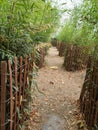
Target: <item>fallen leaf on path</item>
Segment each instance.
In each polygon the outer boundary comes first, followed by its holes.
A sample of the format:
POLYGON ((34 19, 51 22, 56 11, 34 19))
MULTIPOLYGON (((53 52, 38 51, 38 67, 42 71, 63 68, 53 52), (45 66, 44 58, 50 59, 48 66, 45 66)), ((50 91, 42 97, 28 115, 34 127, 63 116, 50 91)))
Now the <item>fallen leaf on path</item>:
POLYGON ((40 116, 39 112, 37 112, 34 114, 38 117, 40 117, 40 116))
POLYGON ((81 120, 80 119, 77 123, 77 124, 80 129, 84 127, 84 122, 81 120))
POLYGON ((72 111, 69 111, 69 114, 72 114, 72 111))
POLYGON ((38 110, 34 109, 33 109, 30 114, 32 115, 36 115, 34 114, 38 112, 38 110))
POLYGON ((58 67, 56 66, 52 66, 49 68, 54 69, 58 69, 58 67))
POLYGON ((40 119, 35 118, 32 120, 36 123, 40 123, 40 119))
POLYGON ((54 82, 52 81, 50 81, 50 84, 54 84, 54 82))
POLYGON ((71 124, 71 126, 75 125, 76 123, 76 121, 73 121, 71 124))
POLYGON ((46 97, 45 101, 49 101, 48 97, 47 99, 46 97))

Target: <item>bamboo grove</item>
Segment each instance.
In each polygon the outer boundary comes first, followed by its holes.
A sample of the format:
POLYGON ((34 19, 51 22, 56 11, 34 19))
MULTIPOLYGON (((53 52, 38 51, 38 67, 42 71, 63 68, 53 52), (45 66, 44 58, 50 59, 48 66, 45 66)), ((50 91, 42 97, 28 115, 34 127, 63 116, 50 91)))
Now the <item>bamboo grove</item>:
POLYGON ((65 42, 67 43, 76 44, 84 46, 95 46, 98 42, 98 10, 97 12, 98 8, 98 2, 95 0, 83 0, 81 4, 79 6, 75 6, 73 10, 69 13, 71 13, 70 17, 65 23, 65 24, 60 32, 57 37, 59 41, 65 42))
POLYGON ((57 8, 52 6, 51 2, 50 2, 43 0, 4 0, 0 0, 0 60, 8 59, 12 60, 14 56, 24 56, 33 52, 34 46, 40 42, 45 42, 49 40, 50 36, 50 35, 55 29, 58 23, 59 19, 59 13, 57 8))

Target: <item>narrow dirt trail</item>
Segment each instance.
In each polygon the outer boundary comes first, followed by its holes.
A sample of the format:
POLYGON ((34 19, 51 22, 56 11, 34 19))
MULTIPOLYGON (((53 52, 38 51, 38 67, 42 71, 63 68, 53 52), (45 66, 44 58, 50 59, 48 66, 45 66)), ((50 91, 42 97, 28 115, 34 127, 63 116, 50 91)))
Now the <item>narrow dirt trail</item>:
POLYGON ((56 48, 55 47, 51 47, 48 52, 48 54, 45 59, 46 64, 43 68, 39 70, 38 75, 39 75, 37 79, 38 84, 39 88, 45 95, 41 94, 42 93, 37 94, 37 98, 35 99, 33 107, 35 107, 36 115, 37 116, 33 119, 32 126, 33 130, 78 130, 77 125, 76 114, 77 116, 77 108, 76 103, 79 97, 85 74, 85 71, 71 72, 67 72, 62 66, 63 62, 63 58, 58 56, 58 52, 56 48))

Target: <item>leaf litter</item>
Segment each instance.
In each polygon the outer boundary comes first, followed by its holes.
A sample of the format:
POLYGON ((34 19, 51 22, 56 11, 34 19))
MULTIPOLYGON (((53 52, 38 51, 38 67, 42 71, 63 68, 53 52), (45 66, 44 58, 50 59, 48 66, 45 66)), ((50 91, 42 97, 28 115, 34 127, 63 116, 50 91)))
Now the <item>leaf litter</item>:
POLYGON ((87 130, 86 125, 79 110, 79 105, 78 101, 82 86, 84 80, 85 70, 76 72, 68 72, 65 70, 64 70, 62 66, 63 62, 63 57, 59 57, 56 48, 52 47, 49 51, 47 56, 46 57, 46 65, 44 68, 40 69, 38 73, 39 75, 37 79, 39 89, 44 93, 44 95, 40 93, 37 94, 37 96, 32 104, 32 111, 30 117, 29 125, 31 129, 29 130, 55 130, 56 127, 56 130, 87 130), (50 119, 52 119, 52 116, 58 117, 58 119, 53 122, 54 121, 51 122, 50 119), (61 126, 60 127, 59 118, 62 122, 64 121, 63 126, 61 122, 61 126), (58 121, 58 128, 57 126, 53 126, 57 123, 58 121), (53 124, 49 124, 50 122, 53 124), (52 56, 52 61, 51 59, 52 56))

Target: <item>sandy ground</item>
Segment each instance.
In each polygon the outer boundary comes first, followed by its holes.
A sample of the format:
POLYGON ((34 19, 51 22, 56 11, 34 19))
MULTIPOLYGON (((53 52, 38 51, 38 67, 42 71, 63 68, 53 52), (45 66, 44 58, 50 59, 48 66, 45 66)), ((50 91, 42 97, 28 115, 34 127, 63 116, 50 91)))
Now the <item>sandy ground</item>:
POLYGON ((35 117, 33 117, 32 126, 32 130, 78 130, 77 123, 77 119, 76 117, 78 113, 77 106, 77 101, 79 98, 79 97, 84 79, 85 77, 85 71, 72 72, 68 72, 62 67, 63 61, 63 57, 60 57, 59 58, 57 49, 55 47, 51 47, 48 52, 48 54, 45 59, 45 67, 39 70, 37 80, 39 89, 45 94, 38 93, 36 98, 33 104, 33 107, 35 111, 35 117))

